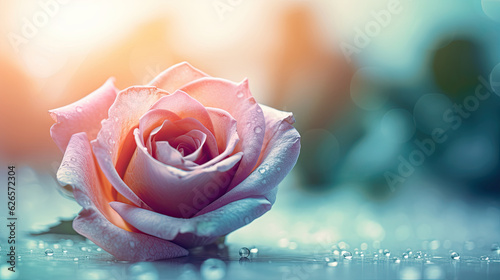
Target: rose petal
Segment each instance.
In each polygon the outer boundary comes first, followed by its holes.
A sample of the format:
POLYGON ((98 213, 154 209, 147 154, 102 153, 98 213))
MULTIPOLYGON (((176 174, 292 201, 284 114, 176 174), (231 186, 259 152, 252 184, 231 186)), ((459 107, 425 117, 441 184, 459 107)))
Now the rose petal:
POLYGON ((120 92, 115 101, 109 110, 109 118, 102 122, 102 128, 95 140, 91 142, 94 152, 100 167, 107 178, 114 187, 118 193, 139 207, 149 208, 123 181, 121 177, 125 173, 127 165, 135 150, 136 146, 133 134, 134 128, 138 126, 140 117, 148 111, 151 106, 163 96, 167 93, 154 87, 130 87, 120 92))
POLYGON ((222 154, 221 158, 225 157, 233 153, 239 152, 241 150, 235 150, 236 146, 239 141, 237 130, 237 121, 227 112, 223 110, 216 108, 207 108, 207 112, 208 112, 212 121, 214 128, 214 134, 216 137, 217 145, 219 149, 219 153, 222 154))
POLYGON ((95 164, 88 138, 85 133, 79 133, 72 136, 65 153, 62 165, 57 174, 58 181, 62 184, 73 186, 75 199, 84 208, 73 222, 73 226, 75 230, 92 241, 99 246, 119 259, 136 261, 143 260, 153 260, 183 256, 189 254, 185 249, 171 242, 141 233, 130 231, 135 229, 127 224, 108 204, 111 198, 111 186, 102 176, 95 164))
POLYGON ((271 208, 271 203, 263 198, 247 198, 226 205, 214 211, 188 219, 175 218, 150 211, 119 202, 111 202, 110 205, 128 222, 143 232, 166 240, 170 240, 186 248, 204 245, 212 242, 219 237, 227 234, 249 223, 262 215, 271 208))
POLYGON ((50 132, 52 138, 59 148, 64 152, 72 135, 79 132, 86 132, 88 136, 91 140, 95 139, 101 126, 101 121, 107 118, 109 108, 113 103, 116 97, 118 91, 114 85, 114 79, 110 78, 99 88, 85 97, 69 105, 49 111, 51 117, 56 123, 51 127, 50 132))
POLYGON ((250 174, 258 160, 262 146, 265 130, 266 129, 264 116, 260 107, 252 96, 249 89, 247 79, 238 85, 234 83, 226 80, 208 77, 195 80, 180 89, 199 101, 204 106, 218 108, 226 111, 237 120, 237 129, 240 140, 237 145, 236 150, 242 151, 244 155, 231 183, 229 189, 231 189, 245 179, 250 174))
POLYGON ((209 116, 205 107, 197 101, 184 92, 179 90, 171 94, 163 97, 158 100, 151 108, 151 110, 160 109, 167 110, 174 113, 180 117, 181 119, 186 118, 193 118, 197 120, 213 134, 213 127, 212 122, 209 116))
POLYGON ((151 81, 149 85, 158 87, 171 93, 188 83, 203 77, 208 77, 208 75, 190 65, 188 62, 183 62, 172 66, 161 73, 151 81))
POLYGON ((154 109, 147 112, 140 118, 139 123, 139 127, 143 143, 144 145, 146 142, 146 140, 149 136, 152 130, 162 125, 165 120, 176 121, 182 119, 177 115, 171 111, 160 109, 154 109))
POLYGON ((148 204, 155 211, 171 216, 188 218, 207 205, 225 192, 231 177, 226 172, 235 166, 241 160, 241 153, 236 154, 209 167, 201 169, 196 169, 192 171, 186 171, 170 166, 164 164, 156 160, 150 155, 140 141, 139 129, 134 133, 136 141, 138 147, 131 160, 124 178, 124 180, 132 190, 148 204))
MULTIPOLYGON (((149 138, 147 143, 157 141, 168 141, 172 144, 178 136, 185 135, 191 131, 196 130, 200 131, 206 136, 205 145, 205 153, 210 159, 217 156, 218 152, 217 143, 212 133, 206 128, 197 120, 192 118, 186 118, 173 122, 166 120, 158 130, 153 131, 150 135, 150 140, 149 138)), ((153 148, 153 154, 154 152, 154 146, 153 148)))
POLYGON ((262 152, 259 152, 260 156, 257 166, 249 176, 242 182, 199 212, 197 215, 201 215, 215 210, 228 204, 248 197, 261 196, 266 197, 269 201, 274 202, 275 197, 276 187, 290 171, 296 163, 300 149, 300 136, 298 132, 292 125, 294 121, 292 114, 280 111, 266 106, 262 106, 263 111, 266 119, 266 134, 262 152))
POLYGON ((186 161, 179 151, 174 148, 167 142, 160 141, 162 142, 156 142, 156 151, 154 156, 157 160, 165 164, 171 165, 173 167, 185 170, 188 170, 198 165, 190 161, 186 161))

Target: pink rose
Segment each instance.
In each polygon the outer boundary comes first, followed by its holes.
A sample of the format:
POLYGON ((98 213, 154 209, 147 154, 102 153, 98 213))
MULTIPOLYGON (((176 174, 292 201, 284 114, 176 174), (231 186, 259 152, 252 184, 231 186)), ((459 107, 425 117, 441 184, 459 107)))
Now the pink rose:
POLYGON ((133 86, 118 92, 111 78, 97 90, 75 103, 49 111, 56 123, 50 129, 52 138, 65 154, 56 178, 62 186, 71 187, 76 200, 83 208, 72 224, 74 229, 119 259, 132 260, 154 260, 188 255, 187 248, 208 244, 261 216, 270 209, 276 198, 277 186, 296 163, 300 147, 300 137, 293 125, 293 115, 257 103, 252 96, 246 79, 239 84, 209 76, 186 63, 180 63, 164 71, 147 86, 133 86))

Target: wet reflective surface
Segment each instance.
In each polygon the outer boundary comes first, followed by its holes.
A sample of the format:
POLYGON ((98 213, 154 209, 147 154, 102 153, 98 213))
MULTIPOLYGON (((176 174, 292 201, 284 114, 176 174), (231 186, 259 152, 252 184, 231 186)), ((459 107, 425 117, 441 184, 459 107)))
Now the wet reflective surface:
MULTIPOLYGON (((300 246, 283 248, 264 246, 253 246, 242 252, 246 257, 240 257, 241 246, 235 244, 215 245, 193 250, 188 257, 152 262, 133 262, 119 261, 88 240, 84 240, 76 236, 48 235, 41 237, 26 237, 17 251, 16 272, 7 271, 5 243, 0 258, 1 263, 1 279, 186 279, 500 279, 500 251, 495 243, 489 248, 477 248, 460 254, 454 251, 441 248, 435 250, 405 249, 401 250, 388 248, 382 249, 368 248, 361 250, 343 242, 329 246, 300 246)), ((361 245, 366 248, 366 243, 361 245)))

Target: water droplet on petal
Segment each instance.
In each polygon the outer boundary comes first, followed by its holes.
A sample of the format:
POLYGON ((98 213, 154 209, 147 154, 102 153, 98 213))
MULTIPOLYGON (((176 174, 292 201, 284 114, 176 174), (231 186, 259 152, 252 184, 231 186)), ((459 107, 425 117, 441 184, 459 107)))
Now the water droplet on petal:
POLYGON ((244 95, 245 94, 241 91, 238 91, 237 96, 238 98, 242 98, 244 95))
POLYGON ((81 113, 83 110, 81 106, 76 106, 76 111, 79 113, 81 113))
POLYGON ((460 259, 460 255, 456 252, 452 252, 450 255, 451 259, 455 260, 459 260, 460 259))
POLYGON ((240 258, 241 257, 245 258, 248 257, 250 254, 250 250, 248 248, 244 247, 242 247, 239 251, 240 258))
POLYGON ((51 249, 46 249, 45 251, 45 255, 48 256, 53 256, 54 255, 54 251, 51 249))
POLYGON ((257 133, 261 133, 262 132, 262 128, 259 126, 257 126, 254 128, 254 132, 257 133))
POLYGON ((203 279, 209 279, 214 280, 219 279, 223 279, 226 274, 226 264, 222 261, 218 259, 211 258, 204 261, 201 266, 200 271, 201 274, 203 279))

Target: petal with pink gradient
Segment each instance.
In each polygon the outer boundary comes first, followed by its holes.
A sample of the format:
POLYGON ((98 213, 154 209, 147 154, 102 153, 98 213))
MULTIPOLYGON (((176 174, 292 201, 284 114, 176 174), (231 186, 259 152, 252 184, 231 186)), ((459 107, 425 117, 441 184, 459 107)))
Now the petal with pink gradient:
POLYGON ((140 118, 147 112, 154 103, 167 94, 165 91, 159 90, 155 87, 147 87, 137 86, 127 88, 119 93, 115 101, 109 110, 109 118, 102 122, 102 127, 96 139, 91 142, 92 147, 100 167, 106 177, 114 187, 118 193, 139 207, 149 208, 125 183, 121 177, 125 172, 129 162, 136 148, 135 140, 133 134, 134 128, 138 127, 140 118))
POLYGON ((118 202, 111 202, 110 205, 128 222, 138 229, 145 233, 167 240, 171 240, 185 248, 189 248, 207 244, 217 238, 227 234, 249 223, 262 215, 271 208, 271 203, 263 198, 247 198, 226 205, 209 213, 188 219, 177 218, 164 215, 118 202))
POLYGON ((265 142, 260 153, 259 161, 252 173, 242 182, 209 205, 200 211, 197 215, 201 215, 213 211, 233 202, 250 197, 261 196, 266 197, 269 201, 274 202, 277 189, 276 187, 292 169, 298 158, 300 150, 300 136, 298 132, 292 125, 295 122, 291 113, 284 112, 265 106, 261 106, 266 120, 266 128, 265 142))
POLYGON ((208 75, 190 65, 190 64, 186 62, 182 62, 171 67, 167 69, 161 73, 151 81, 149 85, 158 87, 171 93, 180 88, 186 84, 193 81, 204 77, 208 77, 208 75))
POLYGON ((167 110, 174 113, 180 117, 181 119, 186 118, 193 118, 197 120, 205 127, 213 133, 213 127, 212 122, 209 116, 205 107, 196 100, 191 97, 183 91, 177 90, 172 94, 164 96, 157 101, 150 109, 151 110, 160 109, 167 110))
POLYGON ((230 171, 241 160, 241 152, 233 155, 215 164, 205 168, 187 171, 170 166, 156 160, 150 155, 140 141, 140 133, 138 129, 134 133, 138 149, 137 148, 131 160, 124 178, 125 183, 129 186, 132 191, 136 194, 155 211, 170 216, 188 218, 217 198, 225 193, 230 181, 232 177, 230 171))
POLYGON ((154 237, 146 234, 140 233, 126 222, 109 205, 111 197, 111 185, 100 175, 93 156, 89 141, 85 133, 79 133, 72 136, 65 153, 62 164, 58 172, 57 177, 60 184, 72 186, 76 201, 84 208, 73 222, 73 226, 75 230, 92 241, 99 246, 119 259, 136 261, 143 260, 153 260, 183 256, 189 254, 185 249, 171 242, 154 237))
POLYGON ((63 107, 55 109, 49 111, 51 117, 56 123, 51 127, 50 132, 52 138, 59 148, 64 152, 72 135, 79 132, 85 132, 91 140, 95 139, 101 127, 101 121, 107 118, 109 109, 116 97, 118 91, 114 85, 114 79, 110 78, 99 88, 85 97, 73 103, 63 107))
POLYGON ((243 157, 231 183, 229 189, 233 188, 246 178, 250 174, 258 160, 262 146, 266 128, 264 116, 260 107, 252 96, 249 89, 247 79, 238 84, 222 79, 207 77, 193 81, 180 89, 185 92, 197 100, 204 106, 218 108, 228 112, 237 122, 237 129, 240 140, 235 149, 243 152, 243 157))

